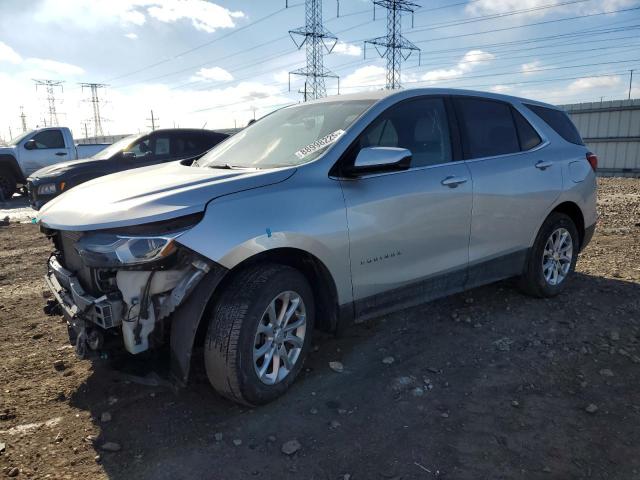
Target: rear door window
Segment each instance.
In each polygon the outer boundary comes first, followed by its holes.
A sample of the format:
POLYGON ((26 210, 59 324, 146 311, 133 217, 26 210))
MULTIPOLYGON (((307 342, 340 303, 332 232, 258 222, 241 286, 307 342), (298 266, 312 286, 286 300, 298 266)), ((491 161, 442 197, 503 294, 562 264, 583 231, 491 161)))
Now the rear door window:
POLYGON ((512 108, 509 103, 480 98, 461 97, 455 98, 456 110, 458 114, 462 132, 464 155, 466 159, 481 158, 520 152, 520 146, 518 135, 513 116, 511 112, 512 108))
POLYGON ((527 108, 528 108, 541 118, 559 135, 565 140, 571 143, 579 145, 585 145, 577 129, 566 113, 560 110, 529 104, 525 104, 527 108))
POLYGON ((65 148, 63 136, 61 130, 46 130, 41 132, 40 132, 33 137, 35 141, 37 149, 54 149, 65 148))

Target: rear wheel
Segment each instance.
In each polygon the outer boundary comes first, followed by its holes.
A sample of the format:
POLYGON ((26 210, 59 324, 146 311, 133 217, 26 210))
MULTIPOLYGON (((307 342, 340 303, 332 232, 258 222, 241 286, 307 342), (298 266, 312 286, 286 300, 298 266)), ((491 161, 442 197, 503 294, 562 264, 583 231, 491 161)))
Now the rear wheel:
POLYGON ((574 271, 579 249, 579 235, 575 225, 569 216, 561 213, 553 212, 544 222, 528 257, 524 272, 520 280, 520 286, 528 294, 539 297, 551 297, 559 294, 566 286, 566 282, 574 271))
POLYGON ((17 186, 17 182, 14 174, 10 171, 5 168, 0 169, 0 200, 8 200, 12 197, 16 190, 17 186))
POLYGON ((225 289, 213 310, 205 342, 205 366, 210 383, 221 394, 234 401, 249 405, 256 405, 268 403, 284 393, 294 381, 300 370, 309 349, 314 320, 314 300, 312 291, 305 277, 292 267, 270 264, 251 267, 237 275, 225 289))

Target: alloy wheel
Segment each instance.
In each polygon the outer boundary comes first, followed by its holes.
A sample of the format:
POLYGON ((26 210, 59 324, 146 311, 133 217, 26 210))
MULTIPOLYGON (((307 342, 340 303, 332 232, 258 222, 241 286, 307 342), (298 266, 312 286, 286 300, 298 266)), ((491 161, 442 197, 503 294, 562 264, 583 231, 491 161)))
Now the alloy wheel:
POLYGON ((568 230, 564 228, 558 228, 551 233, 547 240, 543 251, 542 264, 543 274, 546 282, 550 285, 555 286, 563 282, 569 273, 573 258, 573 240, 568 230))
POLYGON ((254 369, 259 379, 265 384, 272 385, 280 382, 291 372, 299 358, 303 347, 306 331, 306 309, 302 297, 294 291, 284 291, 276 296, 268 305, 260 320, 255 337, 253 352, 254 369))

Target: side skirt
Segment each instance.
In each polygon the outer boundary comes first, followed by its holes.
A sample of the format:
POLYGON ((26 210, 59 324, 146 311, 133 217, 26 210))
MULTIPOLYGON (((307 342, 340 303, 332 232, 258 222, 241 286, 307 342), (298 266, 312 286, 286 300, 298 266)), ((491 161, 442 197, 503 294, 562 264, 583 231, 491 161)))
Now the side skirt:
POLYGON ((522 273, 529 250, 524 249, 509 254, 473 264, 466 268, 432 276, 407 285, 361 299, 339 306, 340 313, 338 331, 344 330, 343 323, 359 323, 369 319, 388 314, 425 303, 430 301, 518 275, 522 273))

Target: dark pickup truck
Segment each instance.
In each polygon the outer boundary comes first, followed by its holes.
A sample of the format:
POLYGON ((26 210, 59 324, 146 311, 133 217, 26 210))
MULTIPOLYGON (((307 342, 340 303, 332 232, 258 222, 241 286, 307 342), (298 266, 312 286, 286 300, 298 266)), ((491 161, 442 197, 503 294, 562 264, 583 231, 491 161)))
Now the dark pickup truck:
POLYGON ((160 129, 152 132, 125 137, 88 159, 59 163, 36 171, 26 180, 30 203, 34 209, 39 210, 44 204, 73 187, 90 180, 109 174, 131 169, 178 160, 195 159, 228 137, 225 133, 201 129, 160 129))

